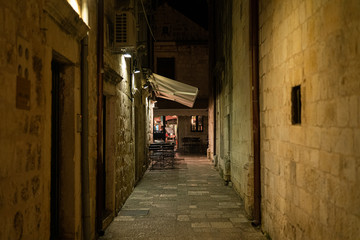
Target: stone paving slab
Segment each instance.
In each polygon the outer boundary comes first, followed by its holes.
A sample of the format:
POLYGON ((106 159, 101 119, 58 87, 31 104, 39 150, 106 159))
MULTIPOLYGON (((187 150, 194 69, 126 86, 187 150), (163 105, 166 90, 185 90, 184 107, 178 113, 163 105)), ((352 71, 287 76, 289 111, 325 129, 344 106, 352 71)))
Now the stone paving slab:
POLYGON ((143 178, 107 230, 101 240, 118 239, 125 239, 190 240, 203 239, 266 240, 266 238, 259 230, 252 227, 250 222, 245 216, 242 201, 231 187, 225 186, 217 171, 213 168, 208 160, 204 157, 184 157, 180 160, 176 160, 178 168, 172 169, 147 171, 143 178))

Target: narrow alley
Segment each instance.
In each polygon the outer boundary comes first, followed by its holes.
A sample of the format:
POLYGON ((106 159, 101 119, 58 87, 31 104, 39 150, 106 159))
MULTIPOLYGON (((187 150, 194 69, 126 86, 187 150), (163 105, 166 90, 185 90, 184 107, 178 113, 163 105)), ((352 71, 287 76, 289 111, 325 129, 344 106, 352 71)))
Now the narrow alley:
POLYGON ((360 240, 360 0, 13 0, 0 0, 0 240, 21 240, 198 239, 347 240, 360 240))
POLYGON ((206 157, 194 156, 188 157, 179 156, 176 161, 175 169, 157 170, 151 170, 145 173, 144 177, 136 187, 117 216, 107 229, 101 240, 132 239, 149 239, 160 240, 165 239, 169 240, 176 239, 201 239, 208 240, 212 239, 261 240, 266 239, 259 230, 254 228, 246 217, 242 201, 230 185, 226 186, 216 170, 206 157))

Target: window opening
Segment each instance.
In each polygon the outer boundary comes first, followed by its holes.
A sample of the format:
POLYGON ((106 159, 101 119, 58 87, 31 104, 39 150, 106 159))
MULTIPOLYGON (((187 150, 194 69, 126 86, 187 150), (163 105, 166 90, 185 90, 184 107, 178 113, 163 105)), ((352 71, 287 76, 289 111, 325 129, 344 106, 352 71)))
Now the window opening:
POLYGON ((203 132, 203 116, 191 116, 191 131, 194 132, 203 132))
POLYGON ((291 96, 292 108, 292 123, 293 125, 297 124, 301 124, 301 89, 300 85, 299 85, 292 88, 291 96))

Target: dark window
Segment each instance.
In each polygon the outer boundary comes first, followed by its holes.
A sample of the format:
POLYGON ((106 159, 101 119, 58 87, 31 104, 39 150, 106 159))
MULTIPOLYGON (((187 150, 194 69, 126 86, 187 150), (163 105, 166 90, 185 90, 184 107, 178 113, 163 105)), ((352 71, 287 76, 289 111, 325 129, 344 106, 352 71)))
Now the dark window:
POLYGON ((194 132, 203 132, 203 117, 201 116, 191 116, 191 131, 194 132))
POLYGON ((173 79, 175 79, 175 58, 157 58, 157 73, 163 76, 173 79))
POLYGON ((164 34, 168 35, 169 33, 169 31, 168 26, 164 26, 163 28, 162 26, 162 34, 164 34))
POLYGON ((292 88, 291 96, 292 110, 292 124, 301 124, 301 86, 299 85, 292 88))

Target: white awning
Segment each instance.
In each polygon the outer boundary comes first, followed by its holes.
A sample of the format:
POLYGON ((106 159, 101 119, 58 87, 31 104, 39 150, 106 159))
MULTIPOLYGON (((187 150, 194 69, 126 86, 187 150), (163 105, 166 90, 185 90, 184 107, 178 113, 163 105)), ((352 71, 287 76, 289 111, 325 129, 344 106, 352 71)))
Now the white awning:
POLYGON ((152 84, 157 98, 158 97, 174 101, 189 107, 192 108, 197 96, 198 92, 198 88, 194 87, 190 85, 173 80, 157 74, 153 73, 149 80, 152 84))

